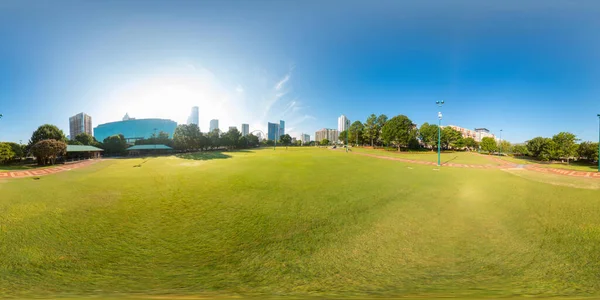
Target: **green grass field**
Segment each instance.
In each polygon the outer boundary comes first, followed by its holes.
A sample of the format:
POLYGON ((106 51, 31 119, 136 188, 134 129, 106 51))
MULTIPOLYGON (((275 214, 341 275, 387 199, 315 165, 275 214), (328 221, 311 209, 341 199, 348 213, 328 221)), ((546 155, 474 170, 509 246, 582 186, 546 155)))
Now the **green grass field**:
MULTIPOLYGON (((395 157, 407 159, 433 162, 437 163, 438 158, 437 156, 437 152, 404 152, 386 151, 381 149, 359 148, 351 148, 352 151, 360 153, 365 153, 383 156, 395 157)), ((484 155, 468 152, 451 152, 449 153, 441 153, 440 158, 442 164, 450 163, 484 165, 499 165, 499 163, 489 159, 484 155)))
POLYGON ((600 296, 600 191, 528 177, 526 170, 514 171, 444 168, 436 172, 431 166, 409 164, 318 148, 289 148, 152 158, 107 160, 84 168, 42 177, 39 181, 27 178, 0 180, 0 298, 77 297, 97 295, 113 298, 125 296, 167 299, 172 295, 197 295, 288 296, 373 297, 394 296, 426 298, 441 297, 463 298, 533 296, 543 297, 600 296))
POLYGON ((598 170, 598 166, 596 165, 585 162, 572 161, 568 164, 564 163, 563 164, 559 163, 545 163, 540 161, 534 160, 528 157, 515 157, 505 156, 500 158, 506 161, 513 163, 526 165, 527 164, 535 164, 539 167, 549 168, 566 169, 570 170, 581 171, 594 172, 598 170))

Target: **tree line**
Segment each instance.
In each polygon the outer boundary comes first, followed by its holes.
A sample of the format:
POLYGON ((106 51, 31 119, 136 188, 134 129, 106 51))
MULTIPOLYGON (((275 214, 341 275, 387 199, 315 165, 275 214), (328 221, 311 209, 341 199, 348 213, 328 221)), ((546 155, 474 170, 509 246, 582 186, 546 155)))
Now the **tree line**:
MULTIPOLYGON (((371 114, 364 123, 360 121, 356 121, 351 124, 348 130, 340 132, 339 136, 339 140, 345 143, 347 138, 348 144, 363 145, 369 145, 372 147, 384 146, 395 147, 399 151, 403 149, 417 150, 420 149, 428 149, 433 150, 437 148, 438 140, 438 125, 434 124, 430 124, 426 122, 419 127, 415 124, 406 115, 399 115, 390 119, 384 114, 379 115, 371 114)), ((478 148, 479 144, 472 138, 464 138, 460 132, 448 126, 444 126, 441 130, 441 135, 440 144, 443 149, 458 149, 473 150, 478 148)))
MULTIPOLYGON (((470 137, 464 138, 460 132, 448 126, 443 126, 441 130, 441 148, 456 150, 479 150, 489 153, 510 153, 516 155, 526 155, 541 160, 566 160, 575 159, 593 162, 598 160, 598 143, 587 141, 581 142, 574 134, 567 132, 561 132, 550 138, 544 137, 536 137, 521 145, 513 145, 507 141, 498 141, 491 137, 483 137, 480 143, 470 137)), ((390 119, 384 114, 378 116, 371 114, 364 123, 360 121, 353 122, 347 131, 340 132, 339 140, 345 143, 347 138, 348 143, 358 145, 369 145, 373 147, 393 146, 399 150, 404 149, 416 150, 421 149, 428 149, 433 150, 437 148, 438 138, 438 125, 425 122, 419 128, 406 115, 399 115, 390 119)))
POLYGON ((571 159, 583 160, 590 162, 594 162, 598 160, 598 143, 596 142, 586 141, 582 142, 575 136, 577 135, 567 132, 561 132, 549 138, 547 137, 536 137, 527 141, 522 145, 515 145, 512 150, 515 155, 526 155, 543 161, 556 160, 566 160, 567 162, 571 159))

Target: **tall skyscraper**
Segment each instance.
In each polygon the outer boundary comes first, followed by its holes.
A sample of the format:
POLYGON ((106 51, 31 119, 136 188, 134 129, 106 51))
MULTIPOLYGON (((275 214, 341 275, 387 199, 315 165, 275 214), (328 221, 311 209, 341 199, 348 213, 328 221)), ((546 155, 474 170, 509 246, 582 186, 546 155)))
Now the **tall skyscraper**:
POLYGON ((242 124, 241 128, 242 130, 241 132, 242 136, 245 136, 249 134, 249 124, 242 124))
POLYGON ((278 139, 281 135, 285 135, 285 123, 282 119, 281 121, 280 119, 279 130, 278 139))
POLYGON ((77 135, 81 133, 86 133, 92 135, 92 117, 82 112, 76 115, 69 118, 70 138, 73 141, 77 135))
POLYGON ((189 117, 188 118, 188 125, 190 124, 194 124, 199 126, 199 107, 197 106, 193 106, 191 109, 191 113, 189 117))
POLYGON ((341 132, 349 129, 350 125, 350 121, 345 115, 341 115, 338 119, 338 132, 341 132))
POLYGON ((209 132, 211 132, 215 129, 219 129, 219 124, 218 119, 213 119, 210 121, 209 132))
POLYGON ((279 138, 279 133, 280 127, 279 129, 280 124, 274 123, 270 123, 269 121, 268 126, 268 131, 267 136, 268 140, 278 140, 279 138))

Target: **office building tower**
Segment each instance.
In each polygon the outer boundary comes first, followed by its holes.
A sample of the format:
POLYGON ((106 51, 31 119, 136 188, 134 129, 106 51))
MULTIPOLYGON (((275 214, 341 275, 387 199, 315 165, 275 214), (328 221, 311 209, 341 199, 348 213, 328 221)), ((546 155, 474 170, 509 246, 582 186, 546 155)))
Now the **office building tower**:
POLYGON ((310 135, 308 134, 301 134, 301 140, 303 144, 311 143, 310 142, 310 135))
POLYGON ((216 129, 219 129, 219 123, 218 119, 213 119, 210 121, 209 132, 211 132, 216 129))
POLYGON ((279 127, 279 135, 277 136, 285 135, 285 122, 282 120, 280 120, 279 127))
POLYGON ((279 128, 280 124, 276 123, 270 123, 269 121, 268 126, 268 131, 267 136, 268 140, 279 140, 279 128))
POLYGON ((76 115, 69 118, 70 140, 74 140, 77 135, 81 133, 86 133, 92 135, 92 117, 82 112, 76 115))
POLYGON ((334 143, 338 140, 339 132, 335 129, 330 129, 324 128, 315 132, 315 141, 318 143, 325 139, 329 140, 330 143, 334 143))
POLYGON ((491 133, 490 132, 487 128, 475 128, 475 131, 476 135, 475 139, 477 142, 481 142, 484 137, 490 137, 494 139, 496 139, 495 135, 491 133))
POLYGON ((242 136, 245 136, 249 134, 249 124, 242 124, 241 128, 242 130, 241 132, 242 136))
POLYGON ((350 121, 345 115, 341 115, 338 119, 338 132, 340 132, 348 130, 350 126, 350 121))
POLYGON ((189 117, 188 118, 188 125, 190 124, 194 124, 199 126, 199 107, 197 106, 193 106, 191 110, 191 113, 189 117))

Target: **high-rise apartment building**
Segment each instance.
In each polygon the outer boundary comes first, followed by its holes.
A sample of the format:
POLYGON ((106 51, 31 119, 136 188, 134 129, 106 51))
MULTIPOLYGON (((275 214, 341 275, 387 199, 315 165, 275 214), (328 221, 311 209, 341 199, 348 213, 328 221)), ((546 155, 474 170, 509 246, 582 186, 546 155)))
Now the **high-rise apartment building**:
POLYGON ((331 142, 335 142, 337 141, 339 136, 339 132, 335 129, 330 129, 324 128, 315 132, 315 141, 319 143, 323 140, 326 139, 330 141, 331 142))
MULTIPOLYGON (((495 135, 491 133, 488 129, 484 128, 476 128, 473 130, 453 125, 447 125, 448 128, 449 127, 461 133, 462 137, 465 138, 473 138, 476 142, 481 142, 482 138, 486 137, 490 137, 496 139, 495 135)), ((442 128, 446 127, 446 126, 442 126, 442 128)))
POLYGON ((279 140, 279 135, 280 127, 279 129, 280 124, 276 123, 270 123, 269 121, 268 126, 267 139, 270 140, 279 140))
POLYGON ((279 127, 279 132, 278 137, 282 135, 285 135, 285 122, 282 120, 280 120, 279 127))
POLYGON ((340 132, 348 130, 350 126, 350 121, 345 115, 341 115, 338 119, 338 132, 340 132))
POLYGON ((242 124, 241 127, 242 130, 241 131, 242 136, 245 136, 249 134, 249 124, 242 124))
POLYGON ((81 133, 86 133, 92 135, 92 117, 82 112, 76 115, 69 118, 70 140, 74 140, 77 135, 81 133))
POLYGON ((475 140, 478 142, 482 142, 480 141, 485 137, 490 137, 494 139, 496 139, 495 135, 491 133, 490 132, 487 128, 475 128, 476 136, 475 140))
POLYGON ((193 106, 191 110, 191 113, 189 117, 188 118, 188 125, 190 124, 194 124, 199 126, 199 107, 197 106, 193 106))
POLYGON ((211 132, 215 129, 219 129, 219 123, 218 119, 213 119, 210 121, 209 132, 211 132))

